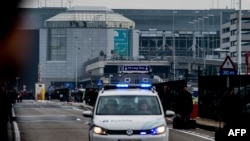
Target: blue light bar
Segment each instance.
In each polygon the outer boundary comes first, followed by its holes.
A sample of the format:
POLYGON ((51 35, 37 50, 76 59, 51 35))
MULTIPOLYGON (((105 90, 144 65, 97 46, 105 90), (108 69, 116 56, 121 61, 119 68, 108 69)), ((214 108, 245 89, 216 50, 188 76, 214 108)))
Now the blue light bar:
POLYGON ((149 88, 153 86, 150 84, 140 84, 140 87, 145 88, 149 88))
POLYGON ((115 87, 112 89, 117 88, 136 88, 147 89, 152 87, 152 84, 148 83, 134 84, 124 83, 121 83, 113 85, 115 87))
POLYGON ((116 84, 116 87, 121 88, 126 88, 130 86, 127 84, 116 84))
POLYGON ((143 131, 142 132, 141 130, 140 135, 146 135, 147 133, 143 131))

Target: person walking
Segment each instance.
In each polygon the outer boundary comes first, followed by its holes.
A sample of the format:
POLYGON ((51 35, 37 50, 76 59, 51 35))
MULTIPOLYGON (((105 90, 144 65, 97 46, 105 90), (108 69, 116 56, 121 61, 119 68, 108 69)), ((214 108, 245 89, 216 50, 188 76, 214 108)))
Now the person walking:
POLYGON ((91 105, 91 94, 92 94, 94 90, 91 88, 88 90, 87 91, 84 97, 84 102, 85 100, 86 105, 91 105))
POLYGON ((193 105, 192 95, 188 90, 188 88, 186 84, 182 89, 177 97, 176 102, 176 113, 180 115, 181 121, 182 121, 184 125, 183 128, 188 129, 189 124, 190 120, 190 115, 192 111, 193 105))
POLYGON ((169 86, 168 85, 164 85, 162 95, 162 101, 163 109, 166 117, 166 112, 167 110, 171 110, 172 106, 171 108, 171 103, 172 99, 171 101, 171 95, 170 94, 171 90, 169 86))
POLYGON ((13 119, 12 111, 13 105, 15 102, 16 90, 14 89, 10 89, 9 91, 8 89, 7 95, 8 109, 8 118, 9 122, 13 123, 12 122, 13 120, 12 117, 13 119))
POLYGON ((221 102, 221 112, 222 120, 224 121, 225 125, 229 127, 229 126, 233 126, 237 124, 237 123, 240 119, 238 118, 242 117, 239 115, 242 115, 242 106, 240 97, 234 94, 233 88, 227 88, 227 89, 224 96, 222 97, 221 102))
POLYGON ((94 106, 96 102, 98 94, 98 90, 97 89, 93 89, 90 94, 90 101, 89 105, 92 106, 94 106))
POLYGON ((9 111, 8 100, 7 93, 7 89, 5 85, 6 84, 0 84, 0 114, 1 112, 0 121, 0 139, 4 141, 7 141, 8 139, 7 124, 8 126, 9 111))

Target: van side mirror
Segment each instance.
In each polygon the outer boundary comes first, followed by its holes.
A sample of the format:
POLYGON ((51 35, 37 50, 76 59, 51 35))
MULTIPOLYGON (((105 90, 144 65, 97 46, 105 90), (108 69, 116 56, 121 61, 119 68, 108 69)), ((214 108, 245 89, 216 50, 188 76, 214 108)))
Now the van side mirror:
POLYGON ((83 117, 93 117, 93 115, 92 111, 88 110, 87 111, 83 111, 83 117))

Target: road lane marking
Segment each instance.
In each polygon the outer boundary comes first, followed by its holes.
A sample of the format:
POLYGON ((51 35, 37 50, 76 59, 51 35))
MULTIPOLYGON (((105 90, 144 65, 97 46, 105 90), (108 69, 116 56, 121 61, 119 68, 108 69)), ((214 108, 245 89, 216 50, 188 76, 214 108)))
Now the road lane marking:
POLYGON ((198 137, 206 139, 206 140, 215 141, 214 138, 214 137, 208 135, 195 132, 183 130, 179 130, 170 128, 172 130, 173 130, 184 133, 192 135, 198 137))

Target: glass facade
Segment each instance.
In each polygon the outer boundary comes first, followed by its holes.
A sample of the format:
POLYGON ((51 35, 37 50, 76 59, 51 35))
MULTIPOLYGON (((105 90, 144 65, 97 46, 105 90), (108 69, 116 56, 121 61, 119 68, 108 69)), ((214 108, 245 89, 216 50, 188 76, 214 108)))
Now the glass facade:
POLYGON ((49 36, 48 50, 47 57, 48 61, 66 61, 66 53, 67 55, 66 46, 66 28, 55 28, 51 29, 50 27, 48 34, 49 34, 48 38, 49 36))
POLYGON ((204 56, 204 51, 206 51, 206 55, 213 55, 218 54, 213 50, 218 47, 219 47, 220 39, 220 38, 216 32, 195 32, 197 33, 191 32, 175 32, 175 37, 174 39, 171 32, 157 31, 155 31, 155 35, 152 31, 148 30, 150 31, 142 31, 141 34, 139 46, 140 46, 139 53, 140 56, 144 56, 145 59, 165 59, 162 57, 167 56, 172 56, 173 54, 173 46, 175 47, 175 51, 176 51, 175 55, 177 56, 181 56, 190 57, 194 56, 198 58, 203 58, 204 56))

